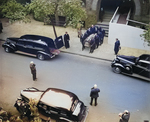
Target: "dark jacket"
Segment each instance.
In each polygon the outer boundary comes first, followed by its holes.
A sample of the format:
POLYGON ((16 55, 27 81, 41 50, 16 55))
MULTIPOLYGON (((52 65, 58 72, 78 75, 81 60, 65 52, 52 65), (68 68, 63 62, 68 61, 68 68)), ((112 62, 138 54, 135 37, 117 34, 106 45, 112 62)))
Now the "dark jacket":
POLYGON ((98 44, 99 44, 100 40, 100 37, 97 35, 95 35, 95 43, 98 44))
POLYGON ((124 113, 123 114, 122 116, 123 122, 128 122, 130 117, 130 112, 126 113, 128 112, 124 113))
POLYGON ((92 88, 91 90, 90 97, 95 98, 99 97, 99 94, 97 94, 101 91, 97 88, 92 88))
POLYGON ((67 41, 71 40, 70 39, 70 38, 69 34, 65 34, 64 36, 64 40, 67 41))
POLYGON ((120 41, 118 39, 115 43, 114 50, 116 55, 118 53, 120 45, 120 41))
POLYGON ((35 64, 30 64, 31 73, 34 74, 36 73, 36 69, 35 64))

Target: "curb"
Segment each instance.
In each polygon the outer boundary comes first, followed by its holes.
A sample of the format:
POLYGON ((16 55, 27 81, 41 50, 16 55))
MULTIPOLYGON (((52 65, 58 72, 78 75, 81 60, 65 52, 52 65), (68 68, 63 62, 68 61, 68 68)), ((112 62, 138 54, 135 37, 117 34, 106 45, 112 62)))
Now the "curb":
POLYGON ((71 54, 81 56, 90 58, 99 59, 100 60, 112 62, 112 60, 101 58, 95 57, 84 55, 71 52, 62 51, 60 52, 71 54))

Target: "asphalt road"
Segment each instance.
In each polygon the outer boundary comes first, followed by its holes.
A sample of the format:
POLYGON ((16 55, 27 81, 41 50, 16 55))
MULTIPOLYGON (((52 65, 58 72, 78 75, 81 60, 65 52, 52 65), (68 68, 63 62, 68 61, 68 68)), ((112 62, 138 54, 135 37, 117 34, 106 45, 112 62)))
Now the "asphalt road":
POLYGON ((130 122, 144 122, 144 120, 150 120, 150 115, 149 117, 150 109, 150 83, 139 79, 134 78, 119 74, 116 74, 112 72, 110 65, 111 62, 74 55, 63 53, 51 60, 41 61, 35 58, 28 56, 17 54, 7 53, 6 54, 1 46, 0 48, 0 105, 6 110, 12 111, 17 113, 13 106, 17 97, 19 96, 20 90, 24 89, 28 87, 35 87, 44 90, 49 87, 61 88, 72 92, 76 94, 82 102, 83 101, 89 108, 89 113, 86 122, 115 122, 119 121, 118 113, 122 112, 127 109, 131 112, 130 122), (91 87, 95 84, 97 84, 101 91, 98 100, 98 106, 91 106, 89 105, 90 99, 89 95, 91 87), (29 66, 30 61, 34 61, 36 65, 37 71, 37 76, 38 80, 33 82, 29 66))

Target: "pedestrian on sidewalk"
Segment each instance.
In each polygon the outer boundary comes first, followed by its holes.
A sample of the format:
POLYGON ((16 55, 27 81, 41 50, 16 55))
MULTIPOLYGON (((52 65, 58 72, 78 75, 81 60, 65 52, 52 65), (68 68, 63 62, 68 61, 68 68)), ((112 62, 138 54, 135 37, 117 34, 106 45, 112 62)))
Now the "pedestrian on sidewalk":
POLYGON ((82 52, 85 48, 84 43, 83 34, 80 36, 80 41, 82 45, 82 52))
POLYGON ((99 96, 99 94, 98 94, 100 91, 100 89, 98 89, 96 84, 95 83, 94 87, 91 88, 91 90, 90 94, 91 100, 90 104, 91 106, 93 102, 93 98, 95 101, 95 106, 97 106, 97 99, 99 96))
POLYGON ((69 43, 70 37, 68 33, 66 32, 64 35, 64 41, 66 50, 68 48, 70 48, 70 44, 69 43))
POLYGON ((96 32, 95 36, 95 40, 96 48, 100 47, 99 46, 100 40, 100 38, 96 32))
POLYGON ((95 44, 96 46, 95 41, 95 39, 93 37, 90 42, 90 52, 88 53, 93 53, 95 49, 95 44))
POLYGON ((119 42, 118 38, 116 38, 116 43, 115 41, 114 49, 115 55, 117 55, 119 51, 120 47, 120 40, 119 42))
POLYGON ((130 117, 130 112, 127 110, 125 110, 124 113, 119 113, 119 118, 120 116, 119 122, 128 122, 130 117))
POLYGON ((2 33, 3 27, 1 20, 0 21, 0 33, 2 33))
POLYGON ((36 66, 32 60, 30 63, 30 65, 31 73, 33 77, 33 81, 36 81, 37 80, 36 75, 36 66))

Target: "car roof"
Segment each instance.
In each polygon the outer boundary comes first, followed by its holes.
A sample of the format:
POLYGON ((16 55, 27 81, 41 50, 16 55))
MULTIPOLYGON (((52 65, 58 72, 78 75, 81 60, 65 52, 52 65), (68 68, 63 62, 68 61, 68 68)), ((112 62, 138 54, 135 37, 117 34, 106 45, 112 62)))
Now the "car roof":
POLYGON ((26 34, 28 35, 24 35, 20 37, 20 39, 24 39, 37 40, 41 40, 46 43, 49 47, 54 48, 55 48, 54 40, 51 38, 44 36, 36 35, 32 35, 26 34))
MULTIPOLYGON (((36 40, 26 39, 20 39, 23 41, 29 42, 36 43, 43 45, 47 45, 47 43, 39 39, 40 40, 36 40)), ((21 40, 19 40, 19 41, 20 41, 21 40)))
POLYGON ((148 54, 143 54, 140 56, 139 57, 140 60, 145 60, 150 61, 150 55, 148 54))
POLYGON ((48 88, 43 94, 41 97, 40 101, 47 105, 54 107, 58 107, 66 109, 70 111, 72 104, 76 98, 77 99, 79 98, 74 94, 68 91, 63 90, 54 88, 48 88))

